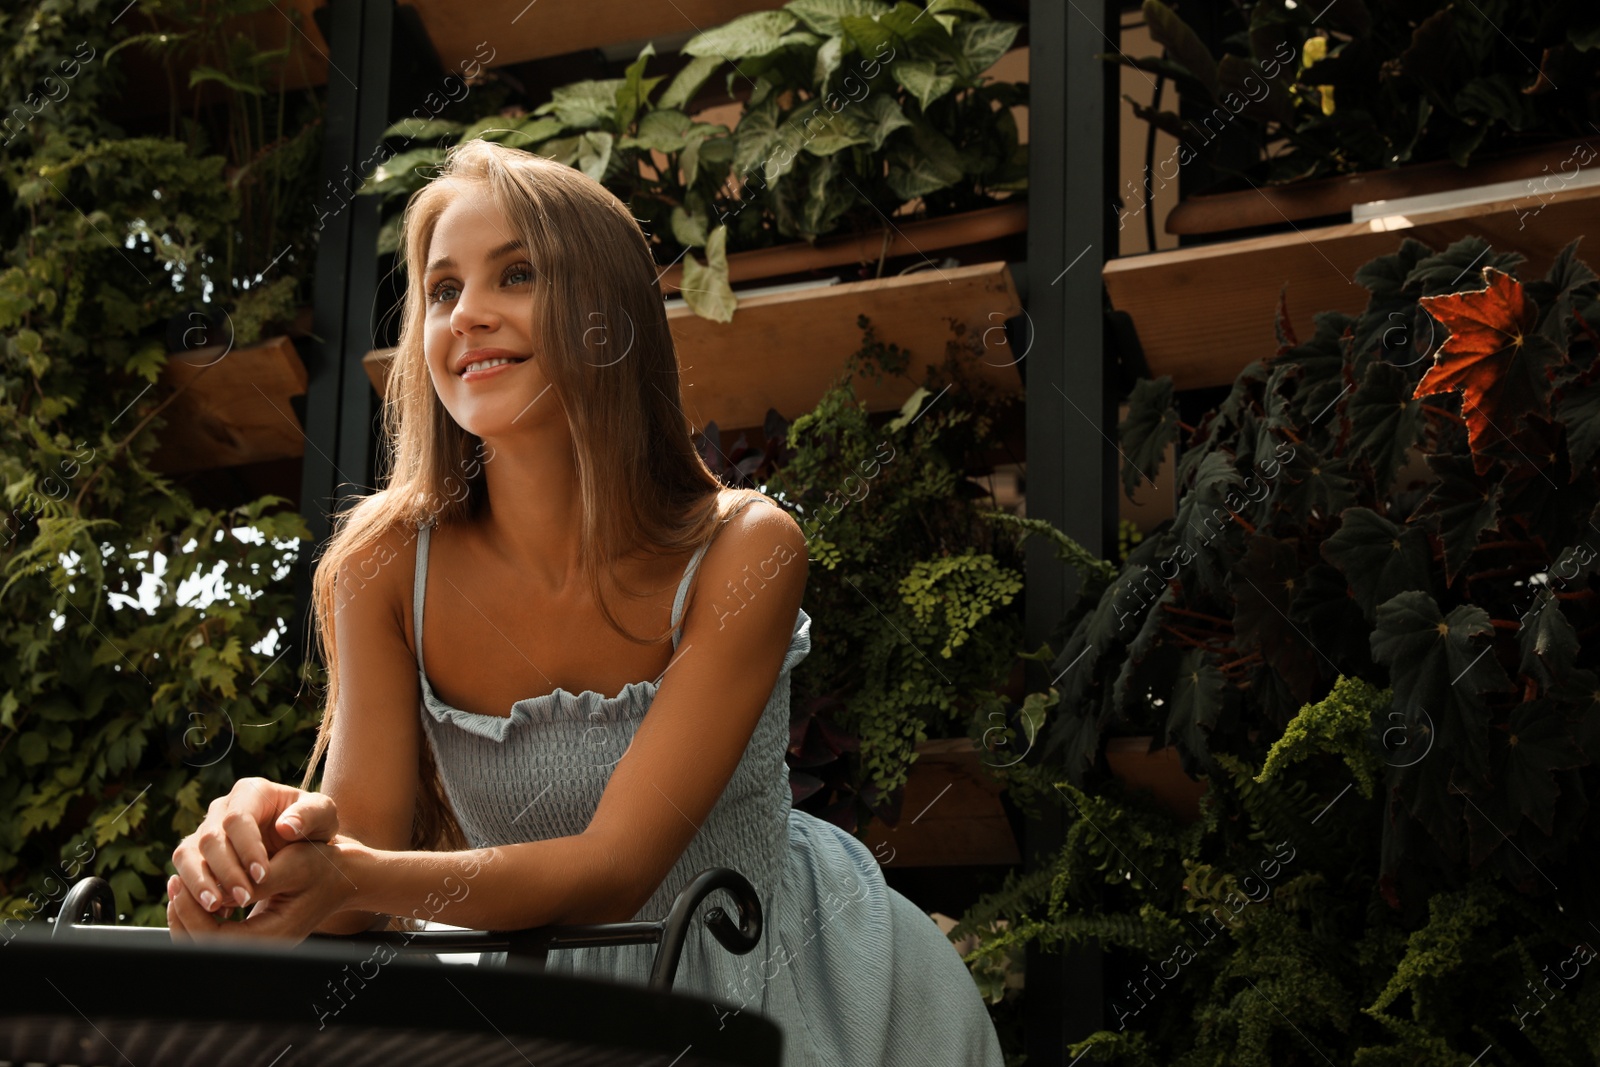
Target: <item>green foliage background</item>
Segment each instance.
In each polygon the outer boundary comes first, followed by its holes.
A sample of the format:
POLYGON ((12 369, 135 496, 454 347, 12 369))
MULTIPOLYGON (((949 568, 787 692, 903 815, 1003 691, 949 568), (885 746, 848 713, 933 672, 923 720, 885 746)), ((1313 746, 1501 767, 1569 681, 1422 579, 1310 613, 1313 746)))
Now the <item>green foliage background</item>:
POLYGON ((112 23, 119 6, 79 0, 47 0, 0 14, 0 99, 43 101, 43 77, 54 97, 0 151, 10 210, 0 215, 0 414, 6 538, 0 557, 0 919, 5 925, 52 912, 66 889, 61 879, 92 872, 111 881, 119 912, 138 924, 164 925, 164 874, 177 841, 197 825, 209 800, 249 774, 290 781, 308 753, 316 710, 301 698, 293 658, 252 651, 276 630, 280 650, 294 613, 289 568, 308 532, 298 514, 270 496, 225 513, 202 508, 148 465, 162 427, 168 324, 200 302, 198 289, 209 263, 225 262, 242 195, 239 184, 224 181, 225 157, 195 152, 189 140, 129 136, 105 117, 105 101, 123 88, 106 53, 135 26, 133 17, 112 23), (168 560, 156 608, 148 613, 133 603, 158 551, 168 560), (180 582, 214 576, 216 598, 203 608, 176 598, 180 582))

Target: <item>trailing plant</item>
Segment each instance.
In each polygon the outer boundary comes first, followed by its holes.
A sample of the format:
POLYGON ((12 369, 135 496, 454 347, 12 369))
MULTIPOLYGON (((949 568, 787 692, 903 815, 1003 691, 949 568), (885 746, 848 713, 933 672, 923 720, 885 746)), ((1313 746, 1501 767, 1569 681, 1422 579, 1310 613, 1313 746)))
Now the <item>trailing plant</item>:
POLYGON ((1011 47, 1022 25, 993 19, 974 0, 929 0, 925 7, 902 0, 793 0, 777 10, 749 13, 699 34, 682 48, 687 59, 658 96, 665 75, 645 75, 654 47, 647 44, 622 77, 563 85, 531 113, 502 113, 464 121, 400 122, 385 133, 402 145, 361 189, 383 198, 389 218, 380 236, 379 253, 395 250, 399 206, 427 180, 451 142, 482 136, 560 160, 608 186, 645 226, 662 265, 684 261, 684 299, 698 315, 728 322, 737 303, 728 282, 725 255, 794 239, 810 240, 839 230, 889 234, 885 220, 913 201, 930 217, 968 210, 1023 194, 1027 179, 1026 146, 1020 145, 1012 107, 1026 104, 1026 85, 988 81, 983 73, 1011 47), (726 71, 727 93, 747 84, 751 91, 735 129, 692 118, 692 101, 717 71, 726 71), (685 253, 700 248, 704 263, 685 253))
POLYGON ((0 553, 0 825, 0 927, 8 938, 20 922, 53 914, 72 878, 91 873, 110 880, 119 912, 138 924, 164 925, 164 876, 176 843, 199 824, 209 801, 247 774, 288 780, 308 751, 317 709, 298 699, 297 664, 280 653, 295 609, 289 569, 309 531, 287 501, 269 495, 227 512, 202 508, 149 466, 172 391, 160 385, 169 320, 200 299, 197 272, 164 270, 179 255, 220 254, 236 224, 237 199, 225 181, 223 156, 196 156, 184 140, 129 136, 103 115, 103 99, 122 89, 116 65, 101 62, 130 24, 114 20, 121 5, 45 0, 4 19, 13 45, 0 58, 0 93, 18 99, 69 55, 81 61, 69 95, 41 113, 0 152, 0 171, 15 209, 0 215, 0 419, 9 429, 0 450, 6 513, 0 553), (135 241, 142 220, 157 240, 135 241))
POLYGON ((768 413, 763 448, 752 448, 743 436, 726 448, 714 423, 699 438, 702 453, 728 484, 760 488, 791 511, 807 535, 810 564, 805 609, 814 619, 811 654, 795 673, 789 766, 795 804, 855 832, 874 816, 894 825, 917 741, 946 736, 980 736, 1010 709, 999 690, 1009 677, 1021 628, 1017 594, 1022 590, 1020 539, 974 477, 989 472, 989 455, 1001 448, 1010 402, 962 370, 980 340, 961 330, 951 339, 942 365, 931 364, 899 414, 871 415, 856 395, 854 379, 892 374, 913 380, 911 353, 880 341, 866 316, 862 315, 863 344, 813 410, 787 422, 776 410, 768 413))
POLYGON ((1119 52, 1101 57, 1171 80, 1194 116, 1130 102, 1136 115, 1178 138, 1180 165, 1200 155, 1232 184, 1272 184, 1447 158, 1463 168, 1473 156, 1536 143, 1590 135, 1600 115, 1595 89, 1600 73, 1600 9, 1566 0, 1482 0, 1464 5, 1442 0, 1398 4, 1340 0, 1327 4, 1271 0, 1217 6, 1223 26, 1222 53, 1215 56, 1191 27, 1162 0, 1144 0, 1144 20, 1164 55, 1133 58, 1119 52))
POLYGON ((1520 257, 1469 237, 1438 253, 1411 239, 1357 271, 1371 296, 1363 314, 1320 313, 1310 339, 1300 341, 1280 304, 1277 352, 1241 370, 1228 396, 1192 427, 1179 424, 1169 379, 1138 382, 1120 430, 1127 493, 1181 436, 1176 517, 1148 534, 1108 583, 1089 583, 1062 623, 1068 636, 1050 665, 1051 689, 1029 696, 1048 718, 1034 760, 1005 770, 1013 799, 1028 807, 1059 803, 1070 826, 1049 878, 1018 878, 967 916, 969 933, 1002 919, 1052 948, 1096 938, 1119 949, 1106 1029, 1090 1039, 1103 1063, 1471 1063, 1491 1043, 1505 1062, 1596 1063, 1600 1045, 1590 1024, 1600 987, 1583 969, 1598 938, 1596 832, 1588 810, 1600 745, 1600 678, 1581 651, 1600 635, 1600 337, 1593 328, 1600 282, 1568 244, 1541 278, 1519 278, 1520 257), (1108 782, 1100 742, 1111 727, 1169 742, 1208 788, 1199 823, 1186 827, 1108 782), (1256 862, 1260 843, 1287 842, 1298 858, 1278 876, 1256 862), (1186 913, 1231 900, 1220 934, 1197 933, 1186 913))
POLYGON ((229 224, 218 240, 196 241, 182 209, 156 198, 149 213, 134 224, 140 242, 152 245, 175 283, 199 294, 173 323, 168 348, 177 351, 218 343, 246 346, 289 324, 299 306, 310 303, 314 251, 320 226, 318 210, 324 105, 317 90, 286 90, 292 45, 303 38, 300 9, 281 10, 281 47, 261 47, 239 28, 238 17, 278 8, 269 0, 156 0, 140 4, 133 14, 152 28, 123 37, 104 51, 107 64, 124 48, 137 47, 158 59, 166 78, 169 139, 184 144, 192 160, 214 155, 223 157, 222 177, 229 201, 229 224), (192 94, 189 114, 180 114, 180 84, 192 94))

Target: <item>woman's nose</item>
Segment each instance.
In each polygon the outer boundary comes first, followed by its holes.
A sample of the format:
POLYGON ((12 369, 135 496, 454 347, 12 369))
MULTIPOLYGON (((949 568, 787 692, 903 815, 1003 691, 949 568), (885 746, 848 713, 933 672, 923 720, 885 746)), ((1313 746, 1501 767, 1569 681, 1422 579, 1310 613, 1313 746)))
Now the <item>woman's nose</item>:
POLYGON ((460 291, 451 314, 451 327, 459 334, 465 334, 476 326, 485 326, 494 327, 499 325, 499 317, 492 307, 492 301, 486 299, 486 291, 480 286, 470 286, 460 291))

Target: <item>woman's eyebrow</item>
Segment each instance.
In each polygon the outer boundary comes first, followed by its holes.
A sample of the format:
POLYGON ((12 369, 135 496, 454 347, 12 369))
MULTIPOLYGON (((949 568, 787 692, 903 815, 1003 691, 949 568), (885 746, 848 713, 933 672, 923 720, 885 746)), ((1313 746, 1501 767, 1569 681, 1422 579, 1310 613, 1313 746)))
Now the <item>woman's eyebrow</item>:
MULTIPOLYGON (((486 258, 489 262, 495 260, 513 251, 526 249, 523 241, 519 239, 514 239, 490 252, 486 258)), ((431 273, 437 270, 456 267, 455 261, 449 257, 441 257, 429 265, 426 272, 431 273)))

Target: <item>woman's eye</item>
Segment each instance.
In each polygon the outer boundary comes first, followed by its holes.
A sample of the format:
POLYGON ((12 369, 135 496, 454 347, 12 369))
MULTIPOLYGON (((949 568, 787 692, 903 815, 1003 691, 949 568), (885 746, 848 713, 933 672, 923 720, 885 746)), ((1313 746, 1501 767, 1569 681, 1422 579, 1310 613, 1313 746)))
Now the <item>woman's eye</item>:
MULTIPOLYGON (((502 277, 503 284, 509 279, 520 276, 524 278, 525 282, 515 282, 511 284, 522 284, 532 281, 535 272, 529 264, 523 263, 507 268, 502 277)), ((447 280, 436 284, 428 293, 430 303, 437 303, 444 299, 440 294, 444 291, 456 290, 456 286, 447 280)))

